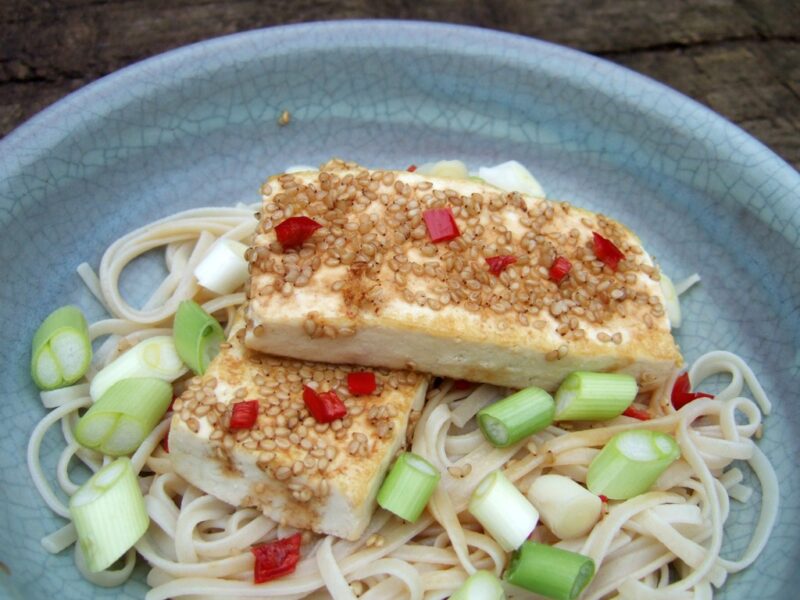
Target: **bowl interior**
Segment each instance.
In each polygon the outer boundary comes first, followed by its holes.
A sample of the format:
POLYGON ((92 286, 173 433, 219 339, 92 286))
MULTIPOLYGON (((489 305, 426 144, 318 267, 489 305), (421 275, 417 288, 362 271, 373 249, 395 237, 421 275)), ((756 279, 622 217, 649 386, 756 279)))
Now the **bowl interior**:
MULTIPOLYGON (((400 167, 443 158, 462 158, 470 167, 513 159, 529 166, 550 196, 606 213, 632 227, 673 280, 698 272, 703 282, 684 297, 684 323, 676 335, 687 361, 715 348, 736 352, 752 366, 775 405, 760 444, 779 472, 783 507, 770 544, 754 566, 730 578, 718 598, 791 597, 800 577, 793 567, 800 555, 797 458, 800 447, 800 410, 793 400, 800 356, 800 323, 797 318, 800 212, 797 208, 800 178, 791 168, 741 131, 679 94, 613 65, 562 48, 513 36, 453 26, 388 22, 347 22, 277 28, 228 37, 179 50, 136 65, 86 88, 44 112, 0 143, 0 247, 3 297, 0 321, 10 341, 0 349, 6 369, 0 416, 10 427, 2 440, 0 558, 11 571, 0 586, 9 597, 46 598, 57 591, 65 598, 143 597, 143 570, 120 590, 105 590, 87 585, 75 571, 69 551, 53 557, 42 549, 38 539, 62 525, 35 493, 24 463, 28 434, 44 413, 29 377, 29 342, 37 323, 56 306, 75 301, 94 319, 104 314, 74 273, 83 260, 96 267, 105 248, 117 237, 156 218, 191 207, 257 201, 260 182, 291 164, 318 164, 336 155, 372 167, 400 167), (291 112, 291 123, 282 127, 276 122, 283 109, 291 112)), ((759 502, 757 493, 747 506, 733 506, 726 549, 729 557, 743 550, 759 502)), ((158 260, 149 260, 125 277, 124 290, 138 298, 158 260)), ((63 441, 53 430, 43 445, 44 465, 53 469, 63 441)))

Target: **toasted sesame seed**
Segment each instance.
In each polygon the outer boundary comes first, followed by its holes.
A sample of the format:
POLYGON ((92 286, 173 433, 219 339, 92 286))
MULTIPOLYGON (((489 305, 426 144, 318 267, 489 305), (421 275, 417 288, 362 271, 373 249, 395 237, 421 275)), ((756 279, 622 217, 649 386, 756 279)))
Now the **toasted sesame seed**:
POLYGON ((260 453, 257 460, 258 464, 266 464, 272 461, 275 457, 275 452, 266 451, 260 453))

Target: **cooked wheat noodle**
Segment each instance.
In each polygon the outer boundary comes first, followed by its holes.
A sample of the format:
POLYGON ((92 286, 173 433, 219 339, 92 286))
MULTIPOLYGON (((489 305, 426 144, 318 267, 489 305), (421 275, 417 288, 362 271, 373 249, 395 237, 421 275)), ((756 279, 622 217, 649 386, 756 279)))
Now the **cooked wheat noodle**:
MULTIPOLYGON (((162 420, 131 459, 141 481, 151 525, 117 570, 88 574, 78 544, 74 556, 79 570, 96 585, 117 586, 130 575, 137 552, 150 566, 148 600, 178 598, 268 597, 285 600, 332 597, 337 600, 385 598, 437 599, 449 597, 476 568, 502 574, 509 557, 465 510, 471 493, 485 475, 500 468, 524 492, 536 477, 549 472, 565 474, 583 483, 589 463, 614 433, 645 428, 673 434, 680 445, 682 458, 670 467, 648 493, 611 505, 603 519, 583 538, 559 541, 540 523, 532 537, 594 558, 599 572, 581 598, 592 600, 607 598, 708 599, 729 574, 749 566, 763 549, 776 519, 779 493, 776 473, 753 441, 772 406, 753 372, 741 358, 728 352, 711 352, 696 360, 689 371, 693 387, 722 372, 732 379, 714 400, 698 399, 675 413, 668 398, 676 374, 649 398, 650 409, 658 416, 646 422, 620 417, 593 429, 568 431, 553 426, 507 449, 491 448, 475 425, 476 411, 506 394, 506 390, 483 384, 471 390, 455 390, 448 379, 430 389, 413 435, 412 448, 442 471, 442 480, 425 513, 416 524, 404 523, 382 510, 376 511, 366 532, 355 542, 305 532, 302 557, 294 573, 261 585, 252 584, 253 545, 280 538, 293 532, 250 508, 232 507, 190 485, 177 474, 160 443, 168 431, 169 419, 162 420), (746 461, 761 486, 761 508, 749 545, 737 560, 719 556, 730 499, 746 500, 752 492, 734 461, 746 461), (756 402, 741 395, 746 385, 756 402)), ((192 209, 152 223, 120 238, 105 252, 97 275, 86 263, 78 268, 81 278, 112 316, 89 325, 91 340, 107 337, 96 353, 89 377, 141 339, 170 332, 168 326, 180 300, 194 298, 223 321, 230 321, 235 309, 245 301, 244 291, 217 297, 199 288, 192 272, 218 237, 246 241, 255 228, 251 207, 192 209), (155 248, 163 248, 167 273, 140 309, 124 300, 118 286, 121 273, 132 260, 155 248)), ((34 484, 47 505, 58 515, 69 519, 69 511, 43 471, 39 454, 45 432, 59 422, 66 442, 57 462, 55 481, 67 497, 79 488, 70 471, 78 461, 94 472, 110 459, 78 445, 73 433, 80 411, 91 405, 86 382, 40 395, 47 412, 31 434, 26 457, 34 484)), ((57 554, 76 542, 75 530, 70 522, 41 541, 46 550, 57 554)), ((515 590, 508 597, 526 597, 515 590)))

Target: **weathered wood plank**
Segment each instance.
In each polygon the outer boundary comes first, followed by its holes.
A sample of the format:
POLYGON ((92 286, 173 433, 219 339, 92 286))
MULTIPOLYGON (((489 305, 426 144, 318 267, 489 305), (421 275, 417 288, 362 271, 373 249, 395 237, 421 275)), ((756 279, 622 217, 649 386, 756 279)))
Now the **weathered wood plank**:
POLYGON ((656 3, 651 0, 579 0, 571 2, 560 0, 430 0, 420 3, 403 0, 271 0, 176 0, 166 3, 159 0, 7 0, 0 4, 0 26, 3 32, 0 47, 0 136, 59 98, 101 76, 154 54, 207 38, 269 25, 337 18, 396 18, 446 21, 493 28, 537 37, 600 55, 652 77, 691 96, 744 127, 795 166, 800 166, 800 3, 793 0, 664 0, 656 3))

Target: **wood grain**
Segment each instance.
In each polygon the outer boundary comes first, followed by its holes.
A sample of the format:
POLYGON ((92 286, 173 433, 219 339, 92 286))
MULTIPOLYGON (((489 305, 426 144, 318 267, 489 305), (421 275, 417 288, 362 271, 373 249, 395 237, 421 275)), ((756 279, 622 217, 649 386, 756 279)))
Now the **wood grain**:
POLYGON ((698 100, 749 131, 795 167, 800 169, 800 3, 795 0, 574 0, 468 0, 428 0, 424 3, 411 0, 174 0, 168 3, 161 0, 6 0, 0 4, 0 25, 3 41, 0 50, 0 134, 4 135, 41 109, 74 90, 110 72, 163 51, 208 38, 277 24, 348 18, 390 18, 444 21, 485 27, 537 37, 598 55, 654 78, 698 100))

